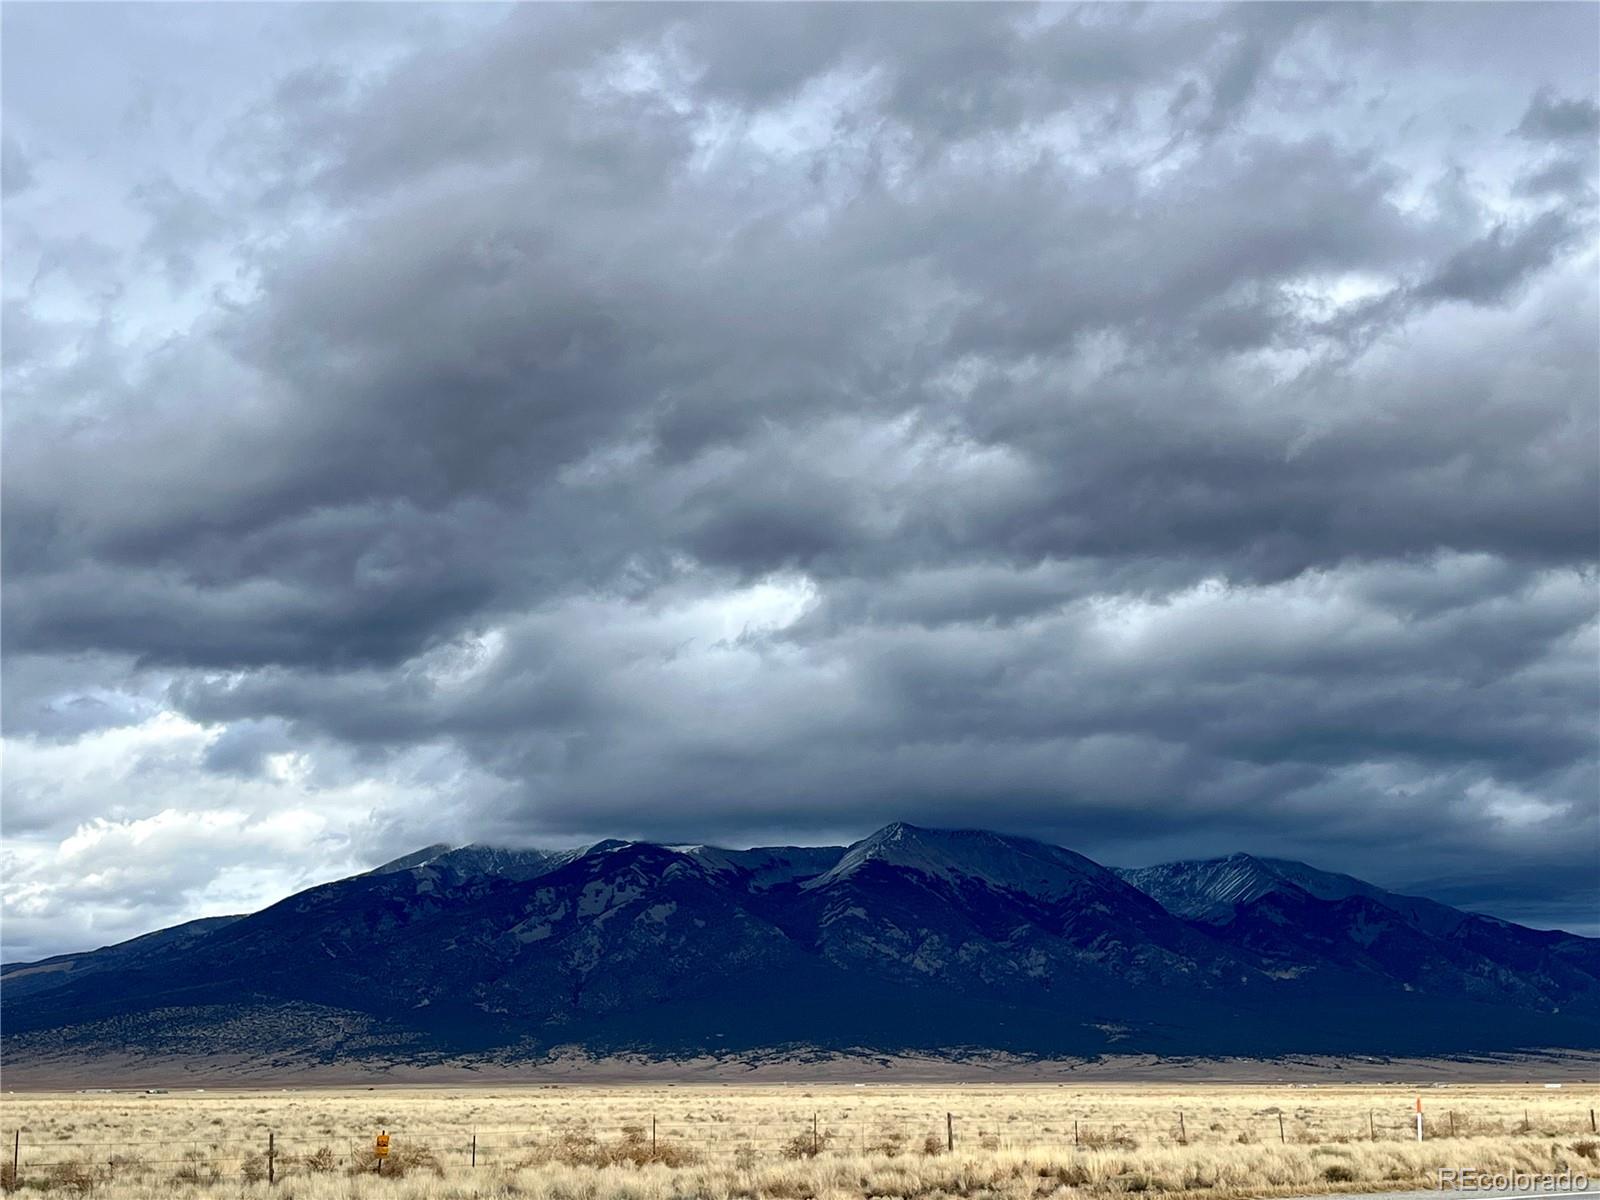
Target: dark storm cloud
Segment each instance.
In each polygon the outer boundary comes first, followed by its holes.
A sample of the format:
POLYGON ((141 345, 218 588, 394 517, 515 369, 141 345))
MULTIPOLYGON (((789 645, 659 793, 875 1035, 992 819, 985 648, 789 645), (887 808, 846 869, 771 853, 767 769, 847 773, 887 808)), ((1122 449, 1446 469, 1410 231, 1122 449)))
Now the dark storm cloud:
MULTIPOLYGON (((1033 831, 1121 861, 1241 848, 1296 854, 1393 883, 1455 879, 1455 898, 1568 920, 1596 843, 1595 547, 1600 537, 1590 59, 1568 49, 1559 72, 1518 40, 1518 13, 1332 7, 676 6, 516 7, 351 68, 298 52, 230 104, 200 174, 141 164, 125 261, 157 267, 183 307, 168 333, 140 340, 118 252, 59 232, 36 235, 40 271, 98 304, 70 316, 39 287, 6 300, 5 635, 28 686, 6 691, 7 731, 44 740, 145 721, 147 692, 211 732, 194 770, 234 787, 293 777, 320 754, 373 777, 440 747, 466 765, 406 778, 450 801, 385 817, 385 837, 568 840, 607 833, 702 839, 847 832, 897 817, 1033 831), (1396 825, 1426 826, 1430 842, 1396 849, 1396 825), (1464 83, 1455 55, 1482 64, 1482 83, 1464 83)), ((1589 11, 1534 8, 1528 17, 1543 39, 1589 11)))
POLYGON ((1460 299, 1480 303, 1500 302, 1529 276, 1547 267, 1578 234, 1565 213, 1550 211, 1514 231, 1498 224, 1489 234, 1452 255, 1420 291, 1425 298, 1460 299))
POLYGON ((1583 97, 1566 98, 1556 95, 1548 88, 1542 88, 1533 98, 1517 129, 1521 136, 1534 140, 1571 141, 1592 145, 1596 137, 1600 135, 1600 108, 1593 98, 1583 97))

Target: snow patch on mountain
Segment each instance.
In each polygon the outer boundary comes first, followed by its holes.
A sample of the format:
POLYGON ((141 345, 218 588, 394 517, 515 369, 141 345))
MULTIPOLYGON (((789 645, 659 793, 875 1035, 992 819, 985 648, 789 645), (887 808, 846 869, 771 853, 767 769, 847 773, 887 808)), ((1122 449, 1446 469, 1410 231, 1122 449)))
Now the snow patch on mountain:
POLYGON ((588 852, 585 848, 557 850, 515 849, 478 844, 455 846, 439 843, 393 860, 367 872, 368 876, 391 875, 406 871, 423 871, 436 880, 440 871, 448 869, 465 876, 489 876, 524 881, 540 877, 568 864, 588 852))
POLYGON ((1297 861, 1236 853, 1226 857, 1172 862, 1143 868, 1118 868, 1115 873, 1128 883, 1146 893, 1175 915, 1214 924, 1228 922, 1238 909, 1272 893, 1332 902, 1358 897, 1369 899, 1417 923, 1432 934, 1449 934, 1467 920, 1484 920, 1431 900, 1391 892, 1348 875, 1322 870, 1297 861))
POLYGON ((837 864, 846 851, 846 847, 757 847, 746 850, 733 850, 707 845, 672 847, 695 860, 711 873, 726 878, 742 874, 756 890, 767 890, 778 885, 819 876, 837 864))

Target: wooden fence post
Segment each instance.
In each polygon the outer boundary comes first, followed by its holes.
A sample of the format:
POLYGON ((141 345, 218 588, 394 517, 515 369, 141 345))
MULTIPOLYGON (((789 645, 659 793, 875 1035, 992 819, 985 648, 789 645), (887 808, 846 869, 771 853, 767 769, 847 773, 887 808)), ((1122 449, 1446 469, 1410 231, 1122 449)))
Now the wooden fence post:
POLYGON ((1591 1131, 1594 1132, 1600 1131, 1598 1128, 1597 1130, 1595 1109, 1591 1108, 1589 1112, 1591 1123, 1591 1131))
POLYGON ((1375 1126, 1373 1112, 1369 1108, 1369 1133, 1371 1141, 1376 1141, 1375 1126))
POLYGON ((1074 1143, 1075 1147, 1080 1146, 1079 1129, 1079 1123, 1078 1119, 1074 1119, 1074 1143))
POLYGON ((476 1165, 476 1133, 474 1129, 471 1137, 470 1158, 470 1164, 473 1169, 476 1165))
POLYGON ((952 1153, 954 1148, 953 1127, 953 1114, 947 1111, 947 1151, 952 1153))
POLYGON ((269 1131, 269 1138, 266 1158, 267 1172, 267 1180, 270 1186, 275 1184, 275 1131, 269 1131))
POLYGON ((813 1118, 813 1145, 812 1152, 814 1158, 820 1151, 817 1114, 814 1111, 813 1118))
POLYGON ((12 1161, 12 1185, 20 1187, 21 1180, 19 1173, 20 1139, 20 1127, 15 1131, 12 1161))
POLYGON ((1456 1127, 1455 1114, 1453 1110, 1449 1110, 1448 1114, 1449 1120, 1450 1137, 1456 1136, 1456 1127))
POLYGON ((1180 1143, 1187 1145, 1186 1131, 1183 1112, 1180 1110, 1178 1114, 1180 1126, 1180 1143))
POLYGON ((1286 1144, 1286 1138, 1284 1128, 1284 1120, 1282 1114, 1278 1113, 1278 1121, 1280 1129, 1280 1142, 1286 1144))
POLYGON ((657 1118, 653 1113, 651 1121, 651 1144, 652 1156, 656 1155, 657 1147, 657 1118))

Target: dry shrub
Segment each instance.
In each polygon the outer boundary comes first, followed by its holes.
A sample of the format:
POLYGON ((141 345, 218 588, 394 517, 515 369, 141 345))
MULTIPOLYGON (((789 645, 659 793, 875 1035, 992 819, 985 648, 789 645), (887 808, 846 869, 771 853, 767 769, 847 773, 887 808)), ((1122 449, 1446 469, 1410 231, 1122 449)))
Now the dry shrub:
POLYGON ((184 1160, 174 1173, 173 1181, 193 1185, 210 1185, 219 1181, 220 1175, 214 1163, 210 1162, 200 1151, 189 1151, 184 1154, 184 1160))
POLYGON ((1573 1153, 1589 1161, 1600 1161, 1600 1142, 1588 1139, 1574 1143, 1571 1147, 1573 1153))
POLYGON ((242 1161, 240 1168, 240 1175, 246 1183, 254 1183, 265 1179, 267 1172, 264 1158, 258 1154, 251 1154, 242 1161))
POLYGON ((1074 1188, 1082 1188, 1090 1182, 1091 1176, 1086 1166, 1077 1162, 1066 1164, 1060 1164, 1038 1167, 1037 1172, 1039 1179, 1053 1181, 1058 1186, 1074 1188))
POLYGON ((1082 1147, 1098 1150, 1108 1149, 1131 1150, 1138 1148, 1138 1142, 1133 1138, 1119 1131, 1114 1130, 1108 1133, 1103 1131, 1084 1131, 1080 1139, 1082 1147))
MULTIPOLYGON (((397 1141, 391 1145, 389 1154, 382 1162, 381 1175, 399 1178, 412 1174, 430 1173, 442 1179, 445 1170, 436 1155, 427 1144, 409 1141, 397 1141)), ((353 1176, 371 1173, 380 1173, 378 1157, 373 1148, 367 1147, 356 1154, 347 1173, 353 1176)))
POLYGON ((553 1142, 534 1147, 521 1165, 538 1166, 556 1163, 568 1166, 597 1167, 628 1164, 636 1167, 652 1164, 674 1167, 690 1165, 698 1160, 693 1151, 669 1139, 652 1140, 645 1136, 642 1127, 625 1127, 620 1138, 611 1142, 603 1142, 584 1132, 567 1132, 553 1142))
MULTIPOLYGON (((897 1156, 903 1152, 906 1135, 898 1130, 881 1135, 867 1144, 865 1148, 867 1153, 881 1155, 892 1158, 897 1156)), ((805 1137, 809 1139, 808 1133, 805 1137)))
POLYGON ((85 1195, 93 1191, 96 1180, 94 1168, 88 1162, 73 1161, 54 1164, 50 1169, 49 1178, 51 1187, 81 1195, 85 1195))
POLYGON ((641 1130, 627 1130, 619 1141, 609 1147, 612 1163, 630 1163, 636 1166, 655 1164, 671 1167, 679 1167, 692 1164, 697 1158, 693 1151, 670 1139, 647 1139, 641 1130))
POLYGON ((937 1135, 931 1133, 925 1136, 922 1147, 923 1156, 937 1156, 946 1152, 946 1142, 937 1135))
POLYGON ((336 1157, 332 1147, 324 1146, 304 1157, 303 1164, 308 1172, 320 1174, 333 1172, 336 1165, 336 1157))
POLYGON ((813 1200, 817 1193, 811 1183, 803 1178, 778 1176, 762 1181, 761 1194, 771 1200, 813 1200))
POLYGON ((1163 1182, 1144 1172, 1133 1172, 1120 1177, 1119 1181, 1124 1192, 1133 1193, 1140 1193, 1167 1190, 1163 1182))
POLYGON ((0 1166, 0 1191, 9 1192, 16 1190, 20 1186, 17 1174, 9 1161, 0 1166))
POLYGON ((820 1133, 806 1132, 795 1136, 783 1145, 780 1152, 785 1159, 796 1160, 813 1158, 827 1148, 832 1135, 825 1132, 820 1133))

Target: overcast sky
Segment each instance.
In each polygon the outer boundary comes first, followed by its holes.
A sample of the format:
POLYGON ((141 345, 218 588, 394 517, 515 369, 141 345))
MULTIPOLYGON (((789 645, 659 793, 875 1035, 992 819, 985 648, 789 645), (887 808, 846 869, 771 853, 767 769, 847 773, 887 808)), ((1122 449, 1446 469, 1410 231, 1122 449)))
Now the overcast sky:
POLYGON ((1115 865, 1245 850, 1290 856, 1530 923, 1600 932, 1596 112, 1600 6, 1197 6, 4 6, 4 953, 9 959, 104 943, 200 914, 246 910, 433 841, 568 845, 606 836, 732 843, 850 840, 889 820, 998 828, 1058 841, 1115 865))

